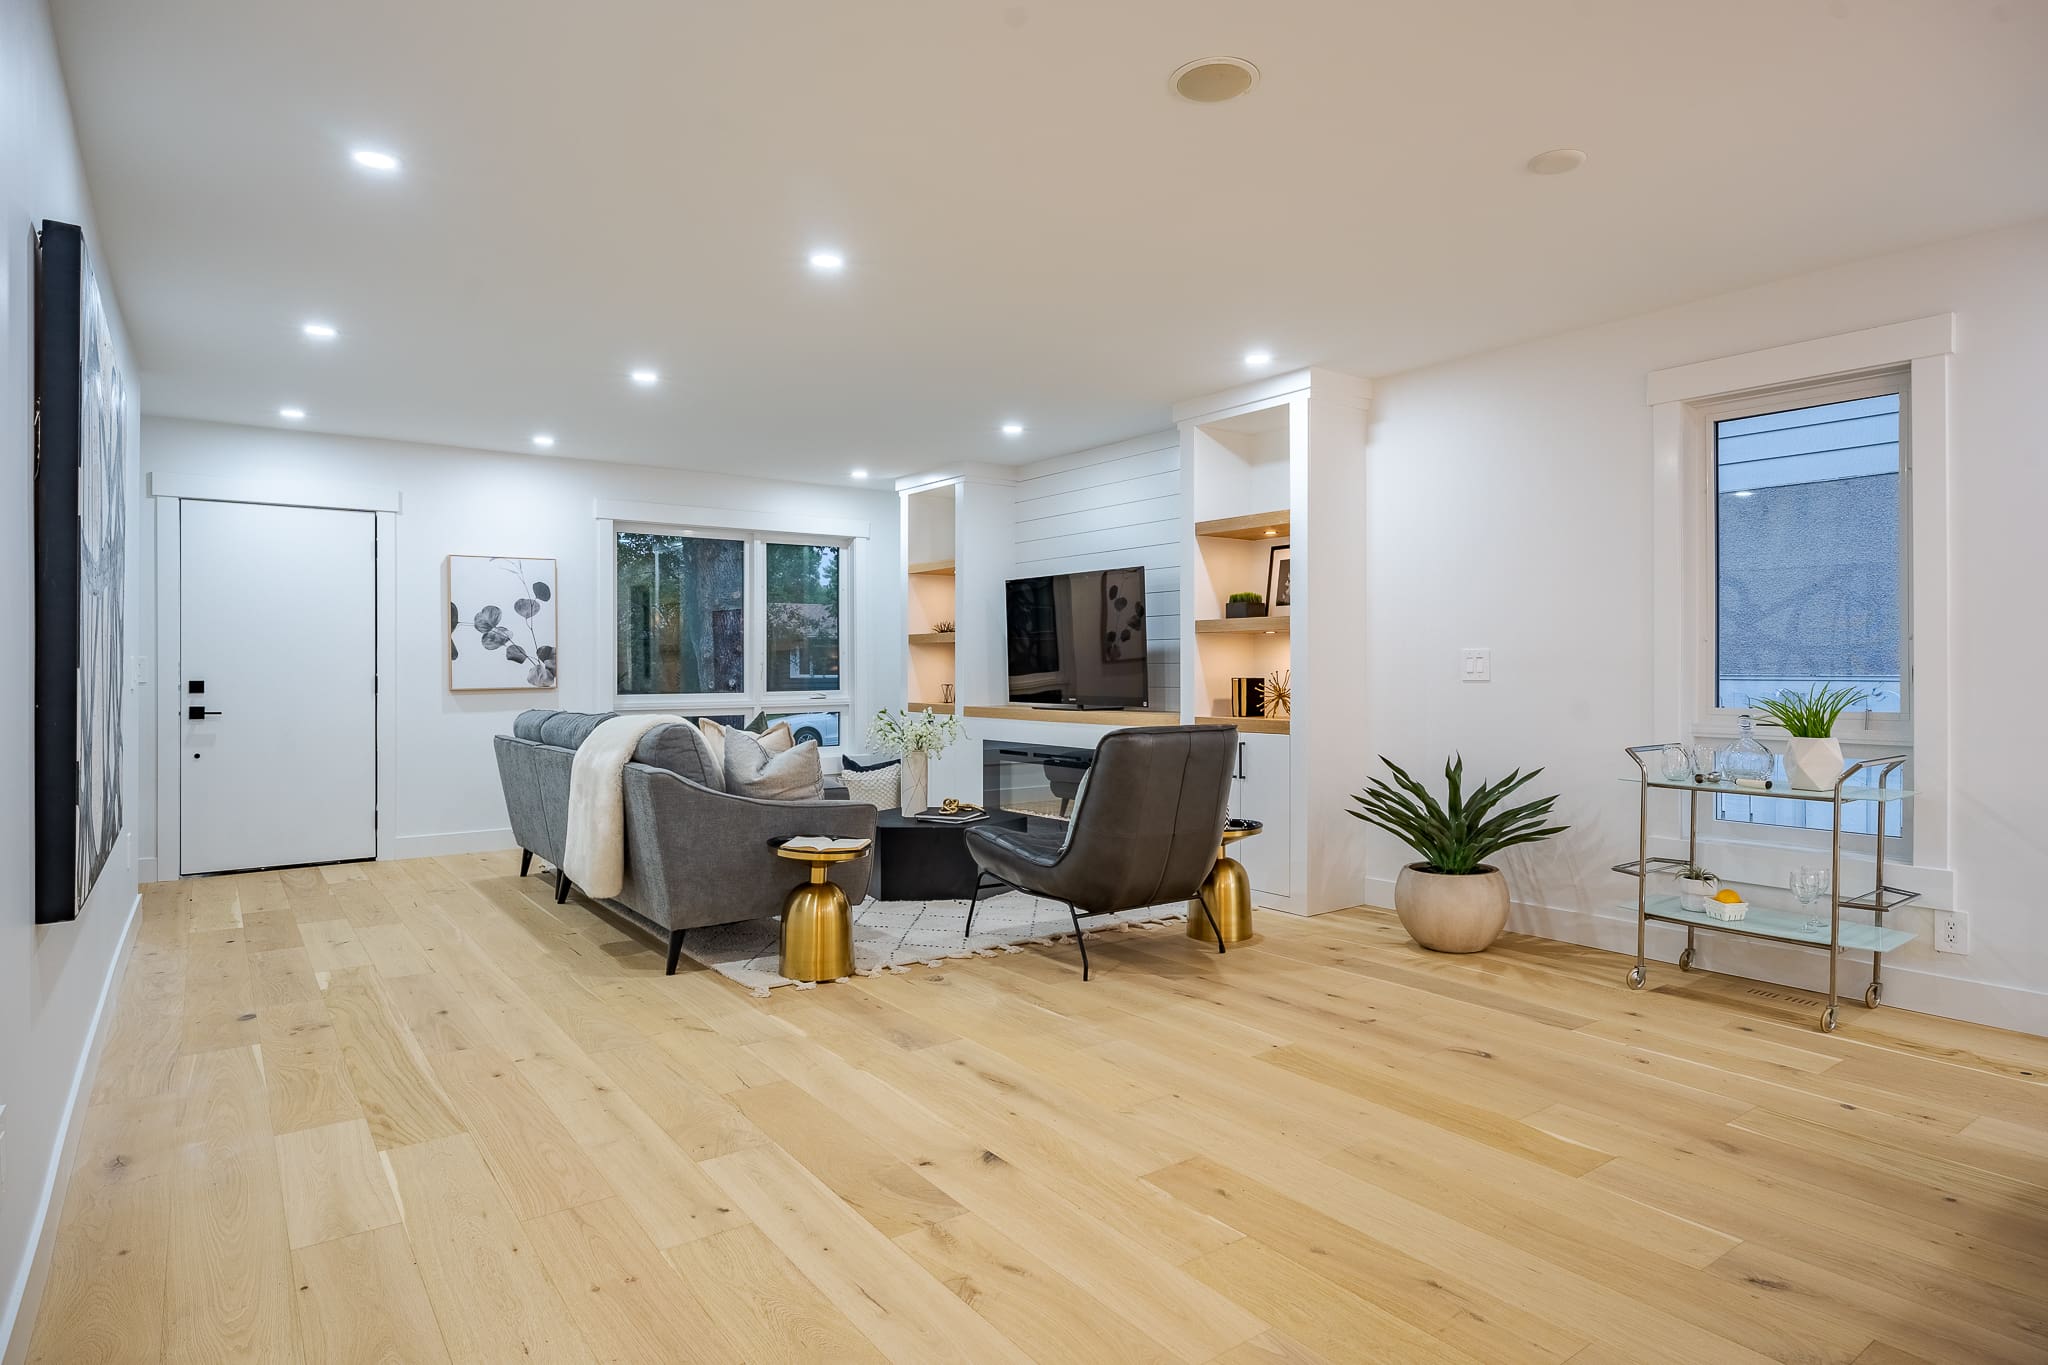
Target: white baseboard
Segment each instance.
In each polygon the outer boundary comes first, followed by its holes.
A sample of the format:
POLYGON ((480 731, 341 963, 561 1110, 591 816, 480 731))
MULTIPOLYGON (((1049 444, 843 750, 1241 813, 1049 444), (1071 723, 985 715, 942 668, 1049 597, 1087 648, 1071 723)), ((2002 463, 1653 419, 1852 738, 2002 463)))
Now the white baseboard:
POLYGON ((0 1342, 5 1342, 4 1365, 21 1365, 25 1361, 54 1246, 62 1191, 68 1188, 82 1125, 81 1104, 90 1094, 106 1036, 106 1015, 130 956, 139 922, 140 892, 136 892, 91 1019, 59 1125, 56 1151, 46 1171, 31 1224, 31 1252, 0 1308, 0 1342))
POLYGON ((420 835, 397 836, 392 841, 392 857, 399 859, 445 856, 457 854, 512 849, 518 847, 510 827, 420 835))
MULTIPOLYGON (((1884 972, 1886 1005, 2040 1035, 2048 1035, 2048 992, 1980 981, 1887 962, 1884 972)), ((1791 946, 1709 932, 1697 936, 1699 965, 1707 970, 1811 990, 1826 990, 1826 960, 1823 954, 1791 946)), ((1510 909, 1509 930, 1633 955, 1637 925, 1632 914, 1595 912, 1517 902, 1510 909)), ((1656 962, 1674 964, 1686 940, 1682 927, 1654 922, 1648 926, 1645 955, 1656 962)), ((1851 953, 1839 980, 1842 996, 1860 1010, 1862 991, 1868 980, 1867 956, 1851 953)), ((1392 907, 1394 882, 1376 878, 1369 883, 1373 904, 1392 907)))

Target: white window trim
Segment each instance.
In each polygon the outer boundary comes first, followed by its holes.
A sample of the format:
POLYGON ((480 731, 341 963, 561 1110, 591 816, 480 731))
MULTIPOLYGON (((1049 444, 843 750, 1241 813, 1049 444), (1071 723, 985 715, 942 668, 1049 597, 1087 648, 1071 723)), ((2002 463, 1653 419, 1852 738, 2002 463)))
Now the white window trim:
MULTIPOLYGON (((1899 863, 1895 883, 1921 889, 1936 903, 1949 903, 1949 744, 1947 479, 1949 382, 1954 344, 1954 315, 1945 314, 1650 372, 1645 393, 1652 415, 1653 522, 1652 555, 1653 718, 1658 736, 1690 736, 1707 713, 1700 706, 1711 665, 1701 630, 1700 602, 1711 602, 1712 528, 1698 493, 1711 476, 1711 428, 1702 415, 1723 397, 1902 368, 1911 378, 1903 412, 1911 460, 1905 512, 1912 570, 1906 614, 1914 797, 1912 863, 1899 863)), ((1701 840, 1750 871, 1750 882, 1780 884, 1793 865, 1810 857, 1810 850, 1717 821, 1701 840)), ((1662 839, 1683 841, 1675 825, 1661 832, 1662 839)))
POLYGON ((822 748, 827 757, 839 755, 851 741, 850 731, 857 713, 858 666, 857 601, 863 542, 870 536, 870 523, 860 520, 599 499, 594 502, 596 537, 595 631, 600 684, 613 710, 745 715, 831 711, 841 713, 840 745, 822 748), (747 690, 741 694, 622 694, 617 691, 616 536, 620 530, 659 533, 690 531, 746 541, 745 667, 747 690), (844 552, 840 583, 841 688, 826 692, 767 692, 765 622, 766 544, 835 545, 844 552))

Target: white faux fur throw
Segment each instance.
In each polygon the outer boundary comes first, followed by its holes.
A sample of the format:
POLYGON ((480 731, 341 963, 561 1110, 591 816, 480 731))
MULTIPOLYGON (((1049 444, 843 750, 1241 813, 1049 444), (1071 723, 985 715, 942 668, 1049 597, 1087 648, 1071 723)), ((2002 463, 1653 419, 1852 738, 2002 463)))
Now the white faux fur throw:
POLYGON ((599 724, 575 753, 572 766, 563 869, 571 883, 593 899, 615 897, 622 891, 625 863, 623 793, 623 771, 646 732, 665 725, 686 723, 681 716, 662 714, 618 715, 599 724))

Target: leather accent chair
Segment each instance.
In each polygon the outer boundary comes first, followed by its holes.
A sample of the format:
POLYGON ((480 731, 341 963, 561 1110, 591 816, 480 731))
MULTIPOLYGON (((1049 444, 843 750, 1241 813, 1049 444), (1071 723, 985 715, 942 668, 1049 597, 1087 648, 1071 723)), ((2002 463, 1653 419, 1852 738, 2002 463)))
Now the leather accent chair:
MULTIPOLYGON (((1081 918, 1195 898, 1216 861, 1226 818, 1229 788, 1237 752, 1237 732, 1229 725, 1118 729, 1104 738, 1097 748, 1070 823, 1064 832, 1038 833, 987 827, 970 827, 964 841, 979 870, 975 896, 1006 886, 1063 902, 1069 907, 1086 981, 1089 969, 1081 918)), ((971 934, 974 905, 970 906, 966 930, 971 934)))

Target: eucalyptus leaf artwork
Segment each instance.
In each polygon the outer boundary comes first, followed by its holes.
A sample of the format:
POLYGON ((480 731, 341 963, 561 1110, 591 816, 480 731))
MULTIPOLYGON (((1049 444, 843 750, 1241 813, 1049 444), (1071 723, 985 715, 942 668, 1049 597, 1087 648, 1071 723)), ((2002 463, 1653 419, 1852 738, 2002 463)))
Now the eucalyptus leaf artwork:
POLYGON ((552 689, 558 685, 555 560, 453 555, 446 560, 449 609, 449 686, 451 691, 552 689))

